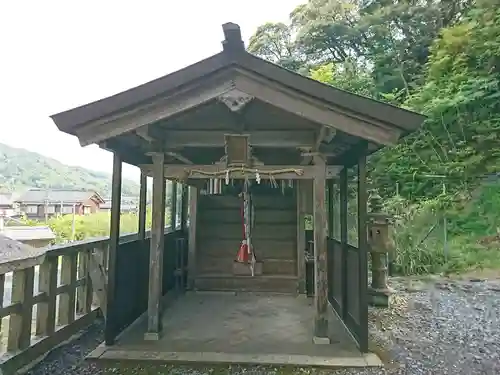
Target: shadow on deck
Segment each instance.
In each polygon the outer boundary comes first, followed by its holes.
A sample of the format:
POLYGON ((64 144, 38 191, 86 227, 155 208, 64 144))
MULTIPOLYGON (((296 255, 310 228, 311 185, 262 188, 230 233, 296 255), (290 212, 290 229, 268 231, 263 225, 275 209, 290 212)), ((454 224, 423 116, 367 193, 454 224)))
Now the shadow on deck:
POLYGON ((315 345, 312 341, 314 310, 312 306, 313 301, 303 296, 296 297, 288 295, 256 293, 236 293, 191 292, 183 296, 165 310, 163 317, 164 335, 159 341, 144 341, 146 322, 142 319, 128 328, 117 341, 115 345, 107 347, 102 344, 88 358, 105 367, 119 365, 126 361, 147 363, 151 365, 168 364, 222 365, 222 364, 333 367, 356 367, 381 366, 380 360, 373 354, 361 354, 354 342, 333 312, 330 317, 330 345, 315 345))

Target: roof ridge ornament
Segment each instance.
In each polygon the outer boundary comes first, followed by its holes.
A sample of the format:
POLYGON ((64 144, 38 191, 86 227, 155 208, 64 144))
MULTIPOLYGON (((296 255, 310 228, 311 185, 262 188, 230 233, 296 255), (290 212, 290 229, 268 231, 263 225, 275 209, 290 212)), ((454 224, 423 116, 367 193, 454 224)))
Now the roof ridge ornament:
POLYGON ((222 25, 222 27, 225 39, 222 43, 224 52, 232 53, 240 51, 245 51, 245 47, 244 43, 242 39, 241 32, 240 28, 238 24, 231 22, 229 22, 222 25))

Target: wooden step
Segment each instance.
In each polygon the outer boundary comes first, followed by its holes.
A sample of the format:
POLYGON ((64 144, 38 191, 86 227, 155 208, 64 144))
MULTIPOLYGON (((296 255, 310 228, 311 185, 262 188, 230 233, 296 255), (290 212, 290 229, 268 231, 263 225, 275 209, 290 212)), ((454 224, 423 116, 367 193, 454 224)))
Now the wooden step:
POLYGON ((297 277, 277 276, 235 276, 228 274, 212 274, 208 275, 200 275, 195 278, 195 289, 202 291, 230 291, 253 292, 272 292, 296 294, 297 292, 297 277))
MULTIPOLYGON (((198 208, 200 211, 206 209, 241 209, 241 198, 232 196, 216 195, 200 195, 198 203, 198 208)), ((294 210, 296 209, 296 200, 294 197, 284 196, 253 196, 253 203, 255 208, 271 209, 294 210)))
MULTIPOLYGON (((265 240, 255 239, 253 242, 253 247, 257 257, 263 260, 268 259, 281 259, 292 260, 296 259, 297 248, 295 240, 279 240, 269 239, 265 240)), ((198 257, 203 257, 204 255, 223 258, 234 258, 241 244, 241 239, 212 239, 199 240, 198 238, 196 252, 198 257)))
POLYGON ((289 260, 287 259, 264 259, 263 262, 263 275, 283 275, 296 276, 297 272, 297 261, 294 259, 289 260))
MULTIPOLYGON (((231 224, 207 223, 197 227, 198 232, 197 237, 200 241, 215 239, 242 239, 242 223, 231 224)), ((279 240, 292 240, 297 237, 296 224, 279 224, 274 225, 260 224, 256 224, 252 229, 252 237, 255 241, 268 239, 279 240)))
MULTIPOLYGON (((218 207, 217 208, 203 209, 198 212, 198 222, 200 225, 205 224, 224 224, 226 223, 233 224, 242 222, 240 209, 222 209, 218 207)), ((267 224, 265 225, 274 224, 292 224, 296 225, 297 222, 296 217, 296 210, 283 210, 259 208, 258 210, 255 210, 255 224, 267 224)))
MULTIPOLYGON (((202 256, 197 259, 197 272, 201 274, 231 274, 235 255, 233 257, 217 258, 218 257, 202 256)), ((292 276, 296 275, 297 269, 297 264, 295 260, 269 259, 262 260, 263 268, 263 274, 271 276, 276 275, 285 275, 292 276)))

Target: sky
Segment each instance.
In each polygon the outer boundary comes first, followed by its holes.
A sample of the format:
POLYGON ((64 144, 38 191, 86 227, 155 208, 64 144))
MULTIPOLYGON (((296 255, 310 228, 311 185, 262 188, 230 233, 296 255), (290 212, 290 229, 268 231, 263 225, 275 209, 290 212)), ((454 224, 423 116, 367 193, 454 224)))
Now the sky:
MULTIPOLYGON (((306 0, 263 0, 241 1, 234 0, 148 1, 88 0, 82 1, 52 0, 0 1, 0 142, 15 147, 24 148, 58 160, 63 163, 111 173, 112 154, 93 145, 82 148, 76 138, 59 131, 48 116, 123 91, 182 68, 220 51, 223 38, 221 24, 228 22, 239 23, 246 44, 258 26, 266 22, 286 22, 291 11, 306 0)), ((139 171, 134 166, 124 165, 124 176, 138 180, 139 171)))

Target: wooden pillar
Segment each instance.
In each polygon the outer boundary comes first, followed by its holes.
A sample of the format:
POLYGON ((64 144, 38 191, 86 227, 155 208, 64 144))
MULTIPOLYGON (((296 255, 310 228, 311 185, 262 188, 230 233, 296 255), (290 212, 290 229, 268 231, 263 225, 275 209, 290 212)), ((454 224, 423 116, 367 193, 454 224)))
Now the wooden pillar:
POLYGON ((177 220, 176 221, 177 211, 177 182, 173 181, 172 182, 171 196, 170 203, 171 204, 170 211, 170 226, 171 230, 176 230, 176 226, 177 220))
POLYGON ((113 163, 112 182, 112 195, 111 206, 110 229, 109 251, 108 260, 108 279, 107 288, 106 311, 105 342, 106 345, 113 345, 117 332, 114 322, 115 315, 120 313, 114 302, 117 274, 119 271, 116 266, 117 258, 117 252, 119 247, 120 229, 121 198, 122 176, 122 160, 120 155, 114 151, 113 163))
POLYGON ((334 207, 335 203, 334 202, 335 196, 334 191, 335 187, 334 180, 330 178, 327 182, 328 190, 327 188, 328 194, 328 200, 327 198, 328 206, 328 237, 333 238, 334 238, 335 212, 334 207))
POLYGON ((188 288, 193 289, 195 288, 196 266, 196 239, 197 217, 198 195, 199 193, 197 188, 190 186, 189 189, 189 222, 188 245, 188 288))
POLYGON ((340 171, 339 191, 340 195, 339 204, 340 233, 341 251, 341 268, 342 272, 341 279, 341 295, 342 317, 344 321, 347 319, 348 308, 347 307, 349 295, 348 294, 348 250, 347 246, 348 236, 348 224, 347 220, 348 216, 348 191, 347 168, 345 167, 340 171))
POLYGON ((304 188, 304 180, 295 180, 296 184, 297 214, 297 266, 298 288, 298 293, 302 294, 306 294, 305 263, 306 238, 305 236, 305 219, 306 191, 304 188))
POLYGON ((156 153, 152 155, 153 163, 153 191, 152 214, 152 221, 150 251, 149 278, 148 304, 147 319, 147 331, 145 335, 145 340, 159 340, 161 335, 162 326, 161 321, 161 305, 163 274, 164 233, 165 229, 165 189, 164 166, 164 153, 156 153))
POLYGON ((145 240, 146 224, 146 217, 147 183, 147 176, 145 171, 141 170, 140 181, 139 207, 138 228, 138 236, 139 240, 145 240))
POLYGON ((359 258, 358 277, 358 284, 360 288, 359 307, 360 314, 359 319, 360 325, 359 344, 361 352, 368 352, 368 262, 368 239, 367 226, 368 222, 367 207, 367 180, 366 157, 364 153, 358 159, 358 195, 357 199, 358 207, 358 254, 359 258))
POLYGON ((324 158, 318 155, 314 157, 315 171, 313 186, 314 212, 314 247, 315 269, 315 305, 316 309, 314 331, 314 342, 320 344, 329 344, 328 331, 328 288, 327 265, 327 229, 326 198, 326 164, 324 158))
POLYGON ((187 225, 188 210, 189 200, 189 187, 187 184, 183 184, 182 187, 181 209, 181 229, 184 233, 185 232, 187 225))
MULTIPOLYGON (((328 233, 327 235, 328 239, 334 239, 334 179, 329 179, 326 184, 327 186, 327 219, 328 233)), ((329 300, 333 296, 334 274, 334 250, 333 246, 328 246, 330 240, 327 240, 327 279, 328 287, 327 296, 329 300)))

